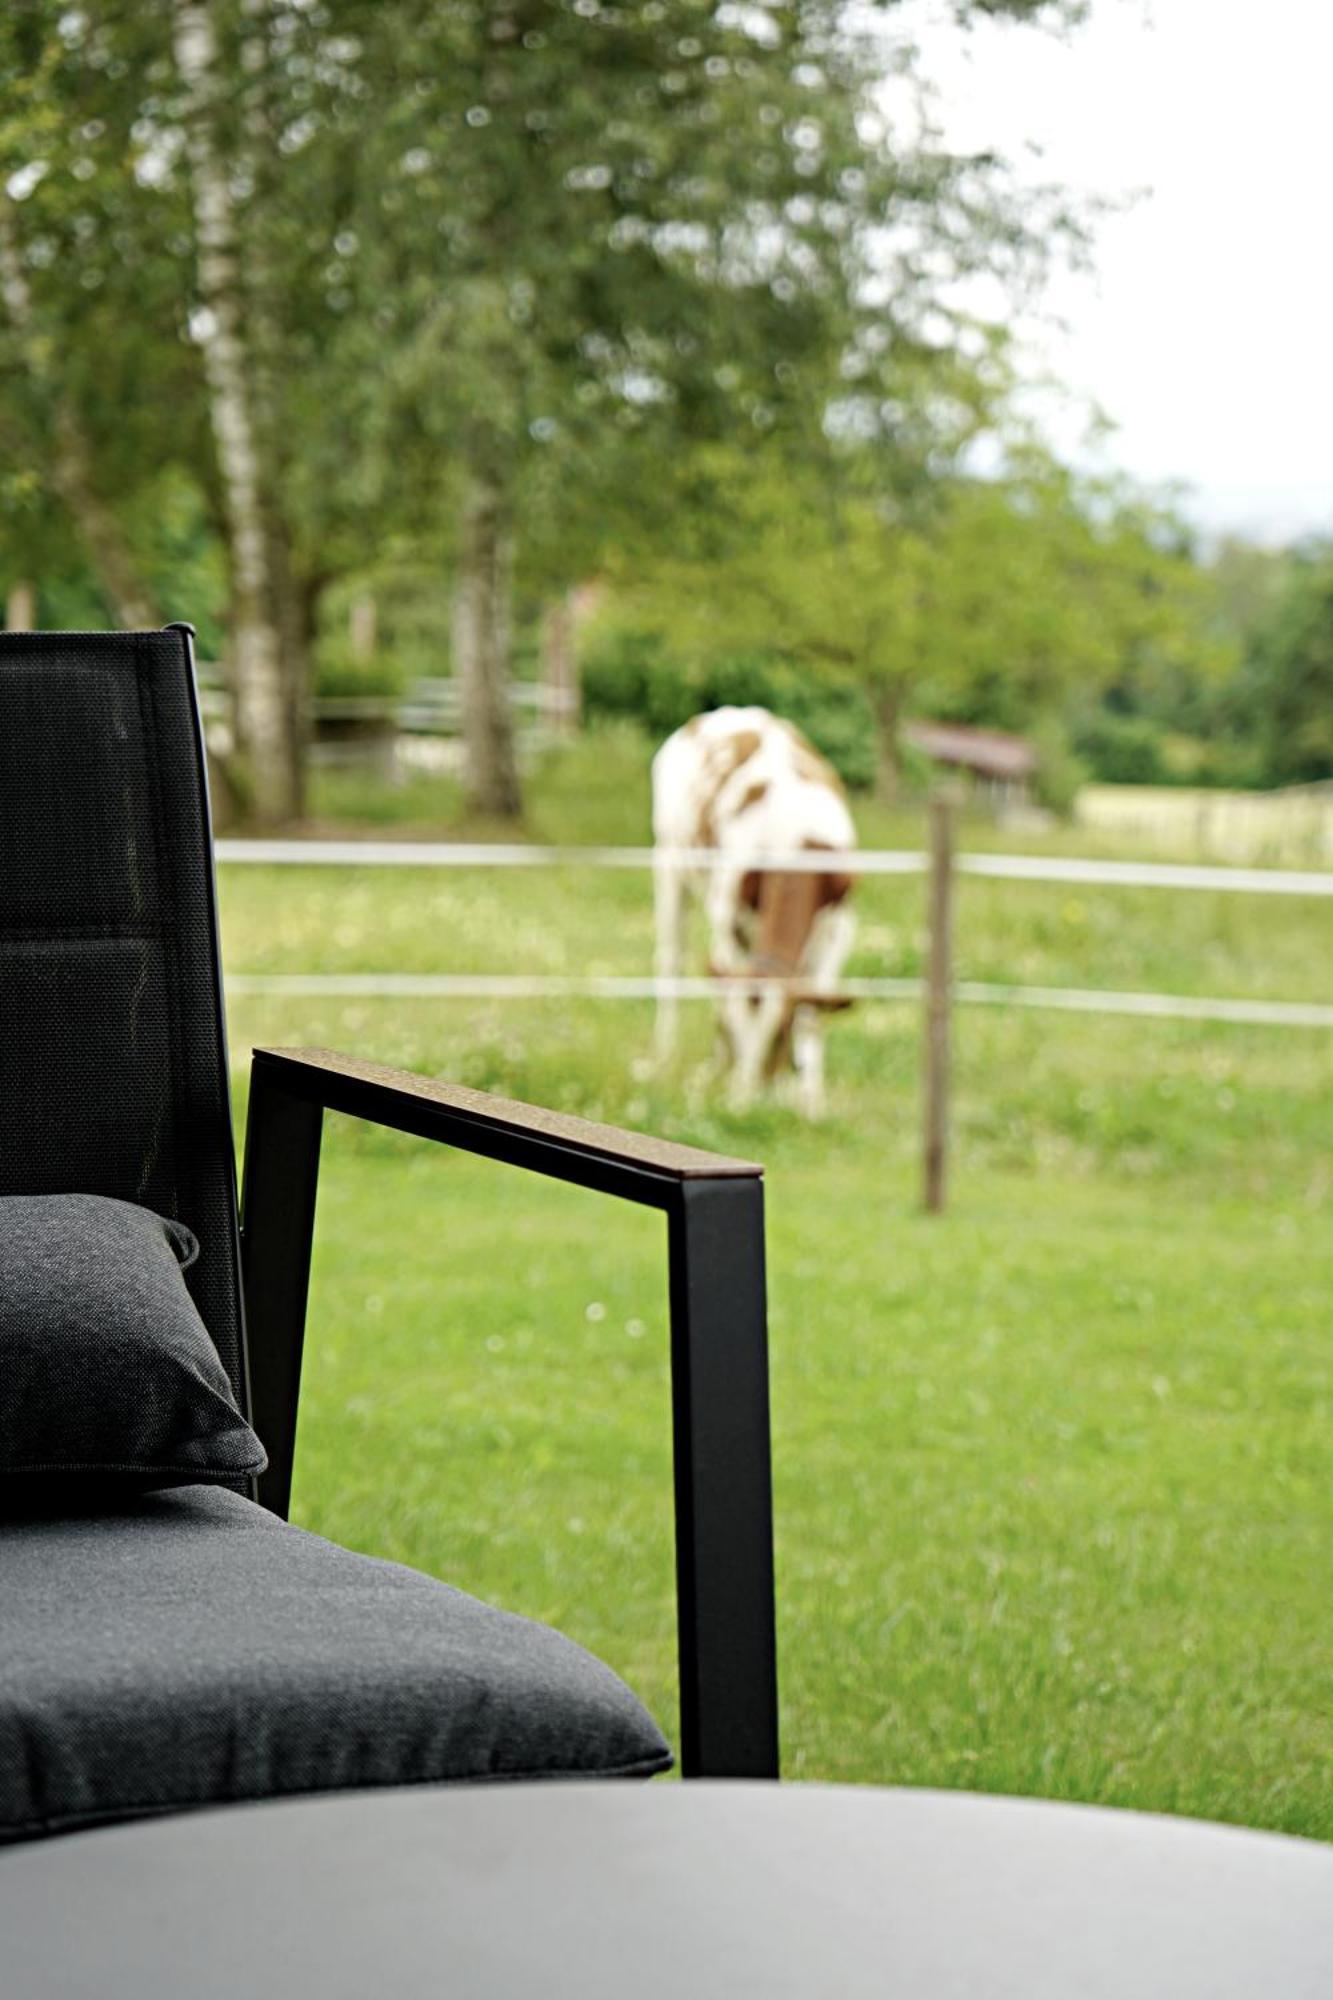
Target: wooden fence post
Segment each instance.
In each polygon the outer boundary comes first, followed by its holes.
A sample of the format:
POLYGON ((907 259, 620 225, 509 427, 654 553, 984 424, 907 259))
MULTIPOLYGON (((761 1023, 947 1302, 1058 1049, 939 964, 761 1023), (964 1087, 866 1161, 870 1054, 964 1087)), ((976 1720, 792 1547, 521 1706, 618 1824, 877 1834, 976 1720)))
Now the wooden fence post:
POLYGON ((923 1201, 927 1213, 942 1213, 946 1207, 949 1129, 952 955, 953 847, 954 794, 941 788, 929 801, 928 951, 926 971, 923 1076, 923 1201))

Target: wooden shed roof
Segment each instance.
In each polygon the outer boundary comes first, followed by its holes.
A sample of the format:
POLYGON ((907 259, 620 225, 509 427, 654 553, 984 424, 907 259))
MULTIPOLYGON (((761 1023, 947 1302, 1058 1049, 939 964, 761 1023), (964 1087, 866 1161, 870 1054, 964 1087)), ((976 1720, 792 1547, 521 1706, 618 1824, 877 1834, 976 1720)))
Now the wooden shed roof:
POLYGON ((1037 755, 1032 743, 1020 736, 948 722, 914 720, 906 723, 901 733, 905 742, 936 762, 997 780, 1020 781, 1032 778, 1037 766, 1037 755))

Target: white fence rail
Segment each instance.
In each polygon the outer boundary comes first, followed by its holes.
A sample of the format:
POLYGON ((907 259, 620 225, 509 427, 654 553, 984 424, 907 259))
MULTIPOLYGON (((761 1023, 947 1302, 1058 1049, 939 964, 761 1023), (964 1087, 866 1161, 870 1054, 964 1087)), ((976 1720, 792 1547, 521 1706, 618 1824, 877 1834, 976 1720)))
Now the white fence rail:
MULTIPOLYGON (((756 982, 692 978, 661 979, 650 976, 578 975, 334 973, 330 974, 228 974, 227 989, 234 996, 395 999, 542 999, 574 998, 623 1001, 673 997, 686 1000, 714 999, 723 984, 748 989, 756 982)), ((961 981, 953 984, 953 998, 962 1003, 1309 1029, 1333 1029, 1333 1005, 1155 993, 1017 986, 961 981)), ((923 991, 922 982, 913 978, 861 978, 844 979, 834 997, 856 1000, 917 1000, 923 991)))
MULTIPOLYGON (((651 869, 657 859, 703 870, 721 865, 717 850, 507 844, 374 841, 220 840, 215 845, 220 865, 463 868, 569 867, 599 869, 651 869)), ((1003 879, 1078 884, 1325 897, 1333 896, 1333 871, 1305 871, 978 853, 958 854, 954 865, 960 873, 1003 879)), ((857 876, 898 876, 924 874, 929 862, 925 853, 912 850, 861 850, 852 863, 857 876)), ((847 856, 802 850, 765 856, 765 866, 795 872, 844 872, 847 856)))

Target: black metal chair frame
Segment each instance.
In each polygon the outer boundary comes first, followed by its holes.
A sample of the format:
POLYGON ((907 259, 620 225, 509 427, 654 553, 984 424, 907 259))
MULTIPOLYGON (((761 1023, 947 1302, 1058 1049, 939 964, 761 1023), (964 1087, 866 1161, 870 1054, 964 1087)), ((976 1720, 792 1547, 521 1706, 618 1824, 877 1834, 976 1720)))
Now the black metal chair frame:
MULTIPOLYGON (((242 1205, 243 1357, 251 1418, 270 1456, 255 1497, 284 1519, 290 1500, 323 1113, 336 1111, 665 1212, 667 1219, 682 1773, 687 1777, 777 1778, 779 1765, 762 1169, 756 1165, 512 1102, 318 1049, 256 1049, 251 1070, 242 1205)), ((198 722, 192 627, 178 625, 189 655, 198 722)))
POLYGON ((682 1767, 686 1776, 776 1777, 778 1758, 762 1181, 761 1168, 317 1050, 257 1050, 251 1084, 242 1218, 238 1209, 206 760, 191 628, 181 623, 151 634, 0 634, 0 1140, 0 1192, 84 1191, 143 1201, 191 1224, 202 1246, 186 1280, 242 1403, 265 1442, 272 1462, 250 1496, 285 1518, 290 1497, 323 1111, 330 1108, 665 1212, 668 1229, 682 1767))
POLYGON ((445 1085, 322 1050, 255 1050, 245 1151, 242 1253, 253 1421, 269 1452, 270 1467, 259 1483, 259 1500, 285 1518, 289 1501, 323 1112, 331 1109, 666 1212, 668 1228, 682 1770, 686 1776, 771 1777, 778 1772, 762 1190, 757 1169, 445 1085))

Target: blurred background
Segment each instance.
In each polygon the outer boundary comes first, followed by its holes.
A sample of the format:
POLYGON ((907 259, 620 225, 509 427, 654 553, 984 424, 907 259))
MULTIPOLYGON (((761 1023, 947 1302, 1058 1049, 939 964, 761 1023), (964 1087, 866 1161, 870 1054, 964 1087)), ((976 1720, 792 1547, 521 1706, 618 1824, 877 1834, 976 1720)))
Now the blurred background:
MULTIPOLYGON (((815 0, 787 5, 699 0, 115 0, 89 7, 14 0, 0 20, 0 588, 10 629, 196 624, 219 831, 225 956, 239 1099, 254 1042, 320 1042, 765 1159, 769 1167, 784 1755, 789 1773, 1096 1798, 1333 1835, 1328 1201, 1333 1065, 1333 522, 1320 88, 1332 31, 1304 1, 1158 0, 815 0), (755 701, 798 723, 844 778, 865 849, 918 852, 931 789, 956 789, 964 854, 1009 862, 958 881, 952 1208, 919 1213, 921 877, 865 876, 852 976, 887 983, 829 1030, 830 1116, 723 1108, 700 1003, 674 1069, 652 1068, 649 1004, 588 989, 651 971, 650 875, 567 856, 489 868, 474 845, 644 846, 652 748, 694 712, 755 701)), ((655 1221, 347 1125, 328 1142, 296 1511, 341 1540, 433 1569, 583 1636, 668 1715, 673 1695, 664 1275, 655 1221)))

